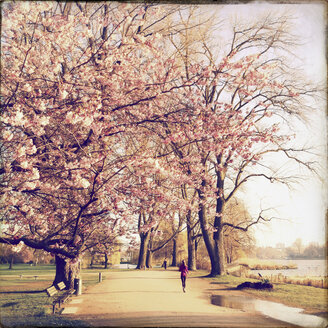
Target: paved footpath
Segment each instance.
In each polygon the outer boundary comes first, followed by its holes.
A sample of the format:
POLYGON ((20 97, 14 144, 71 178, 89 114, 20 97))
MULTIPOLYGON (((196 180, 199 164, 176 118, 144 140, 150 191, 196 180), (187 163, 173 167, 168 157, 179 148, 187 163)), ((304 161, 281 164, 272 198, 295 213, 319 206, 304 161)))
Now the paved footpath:
POLYGON ((169 270, 165 271, 147 271, 131 270, 124 272, 110 272, 105 274, 106 279, 100 283, 88 289, 82 295, 74 297, 69 304, 65 305, 63 315, 73 319, 81 320, 94 327, 217 327, 292 327, 292 325, 257 314, 213 305, 210 303, 209 288, 209 281, 199 278, 187 278, 187 286, 186 293, 183 293, 178 272, 169 270))

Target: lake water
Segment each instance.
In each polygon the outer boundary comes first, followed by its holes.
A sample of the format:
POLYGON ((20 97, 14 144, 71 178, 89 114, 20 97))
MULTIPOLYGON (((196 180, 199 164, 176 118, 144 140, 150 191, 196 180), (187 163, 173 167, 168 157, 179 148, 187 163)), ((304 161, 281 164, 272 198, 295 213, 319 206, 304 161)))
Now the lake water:
POLYGON ((137 266, 133 264, 128 264, 124 263, 124 264, 115 265, 113 266, 114 268, 127 269, 135 269, 137 266))
POLYGON ((298 276, 302 277, 307 276, 316 277, 327 276, 327 264, 325 260, 270 260, 270 262, 274 262, 278 264, 296 264, 298 269, 278 270, 255 270, 253 271, 258 272, 264 275, 272 275, 270 274, 276 275, 280 273, 285 276, 298 276))
MULTIPOLYGON (((274 262, 278 264, 296 264, 298 268, 297 269, 281 270, 254 270, 254 272, 258 272, 264 275, 276 275, 280 273, 286 276, 301 276, 299 277, 308 276, 314 276, 312 277, 318 276, 322 277, 323 276, 327 276, 327 268, 325 260, 269 260, 270 262, 274 262)), ((124 269, 135 269, 137 265, 129 264, 121 264, 113 267, 124 269)))
POLYGON ((248 297, 240 296, 232 296, 212 295, 212 304, 220 306, 244 310, 245 311, 253 311, 262 313, 262 314, 278 320, 286 322, 302 327, 308 327, 312 328, 317 327, 327 327, 327 319, 313 315, 306 314, 302 313, 303 309, 290 307, 279 303, 263 300, 248 297))

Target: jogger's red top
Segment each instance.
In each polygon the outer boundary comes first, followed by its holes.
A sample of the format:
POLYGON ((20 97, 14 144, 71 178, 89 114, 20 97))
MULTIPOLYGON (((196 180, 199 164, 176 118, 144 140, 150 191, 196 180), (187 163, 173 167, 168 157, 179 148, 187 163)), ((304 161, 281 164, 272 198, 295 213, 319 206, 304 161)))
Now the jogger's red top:
POLYGON ((179 268, 180 273, 181 271, 181 276, 184 277, 187 275, 188 271, 188 269, 186 265, 185 264, 181 264, 179 268))

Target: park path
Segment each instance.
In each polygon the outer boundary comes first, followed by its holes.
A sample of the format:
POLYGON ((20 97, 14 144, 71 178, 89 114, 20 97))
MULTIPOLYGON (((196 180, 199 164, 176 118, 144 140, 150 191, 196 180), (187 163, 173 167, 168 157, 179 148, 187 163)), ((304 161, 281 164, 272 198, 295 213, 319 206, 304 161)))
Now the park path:
POLYGON ((106 273, 106 279, 100 283, 86 290, 82 295, 74 297, 69 304, 65 305, 63 315, 73 319, 85 321, 88 325, 98 327, 148 327, 160 326, 165 327, 201 327, 280 327, 291 327, 291 325, 268 318, 255 313, 249 313, 239 310, 211 305, 209 293, 210 283, 206 280, 195 277, 187 278, 187 284, 186 293, 183 293, 178 272, 173 270, 161 271, 147 271, 131 270, 123 272, 112 272, 106 273))

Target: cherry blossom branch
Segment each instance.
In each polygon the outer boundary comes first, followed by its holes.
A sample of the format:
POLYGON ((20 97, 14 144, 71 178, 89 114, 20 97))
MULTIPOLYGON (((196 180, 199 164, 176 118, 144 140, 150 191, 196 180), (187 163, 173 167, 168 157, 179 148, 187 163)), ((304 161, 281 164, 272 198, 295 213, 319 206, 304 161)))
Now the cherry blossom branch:
POLYGON ((76 254, 75 254, 70 251, 66 251, 65 249, 61 248, 55 248, 51 247, 47 244, 41 241, 36 241, 32 239, 24 237, 12 238, 6 238, 0 237, 0 243, 8 244, 13 246, 17 245, 21 242, 30 247, 36 249, 41 249, 50 253, 58 255, 62 255, 68 258, 72 259, 76 257, 76 254))

